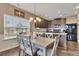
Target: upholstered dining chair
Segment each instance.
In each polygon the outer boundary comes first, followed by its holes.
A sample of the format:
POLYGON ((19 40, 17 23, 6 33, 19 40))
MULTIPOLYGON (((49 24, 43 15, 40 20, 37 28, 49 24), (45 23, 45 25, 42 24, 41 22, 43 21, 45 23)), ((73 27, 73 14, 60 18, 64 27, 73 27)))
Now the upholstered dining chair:
POLYGON ((19 37, 20 40, 19 45, 19 50, 20 48, 19 53, 20 56, 21 52, 22 49, 23 53, 24 56, 27 55, 31 56, 36 54, 37 50, 38 49, 34 46, 33 45, 31 42, 31 36, 24 36, 20 34, 19 37))
MULTIPOLYGON (((47 48, 46 56, 52 56, 56 55, 56 50, 58 46, 59 41, 59 37, 56 37, 54 41, 54 43, 52 47, 51 48, 47 48)), ((39 56, 43 56, 43 50, 39 49, 37 52, 38 57, 39 56)))

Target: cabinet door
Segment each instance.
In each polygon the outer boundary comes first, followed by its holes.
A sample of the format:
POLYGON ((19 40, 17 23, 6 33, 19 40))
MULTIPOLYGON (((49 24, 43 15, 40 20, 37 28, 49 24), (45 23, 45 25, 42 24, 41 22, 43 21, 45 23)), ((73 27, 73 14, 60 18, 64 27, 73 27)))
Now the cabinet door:
POLYGON ((48 28, 48 21, 47 20, 43 20, 40 22, 36 22, 35 25, 36 29, 37 27, 42 28, 48 28))

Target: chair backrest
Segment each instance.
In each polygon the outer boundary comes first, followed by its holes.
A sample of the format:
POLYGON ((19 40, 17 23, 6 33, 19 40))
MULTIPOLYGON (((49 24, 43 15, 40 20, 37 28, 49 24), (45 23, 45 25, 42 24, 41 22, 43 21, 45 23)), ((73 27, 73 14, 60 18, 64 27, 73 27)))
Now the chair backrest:
POLYGON ((28 50, 32 53, 30 54, 33 55, 33 52, 31 40, 31 36, 26 36, 22 38, 22 40, 25 51, 27 51, 28 47, 30 50, 28 50))
POLYGON ((20 38, 19 33, 17 36, 17 41, 19 45, 19 48, 24 45, 22 45, 22 40, 20 38))
MULTIPOLYGON (((31 36, 26 36, 20 35, 20 45, 23 45, 24 51, 28 51, 28 49, 29 47, 29 51, 31 52, 31 55, 33 55, 33 53, 31 41, 31 36)), ((28 52, 27 54, 29 54, 28 52)))
POLYGON ((51 56, 55 54, 53 53, 56 52, 56 48, 57 49, 60 37, 58 35, 56 38, 55 36, 54 44, 52 49, 51 56))
POLYGON ((37 32, 36 35, 36 37, 42 37, 43 33, 44 32, 37 32))
POLYGON ((45 37, 49 38, 53 38, 53 33, 45 33, 45 37))
POLYGON ((21 36, 17 35, 17 40, 20 45, 20 37, 21 36))
POLYGON ((56 47, 55 48, 59 47, 58 46, 59 40, 60 39, 59 35, 56 39, 56 47))

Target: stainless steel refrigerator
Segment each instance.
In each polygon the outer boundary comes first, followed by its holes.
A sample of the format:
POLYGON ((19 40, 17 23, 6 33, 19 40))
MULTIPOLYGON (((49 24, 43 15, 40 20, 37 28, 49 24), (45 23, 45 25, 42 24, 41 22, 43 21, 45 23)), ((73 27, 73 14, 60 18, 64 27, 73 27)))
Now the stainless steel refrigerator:
POLYGON ((66 37, 68 41, 77 41, 77 24, 66 24, 66 30, 67 36, 66 37))

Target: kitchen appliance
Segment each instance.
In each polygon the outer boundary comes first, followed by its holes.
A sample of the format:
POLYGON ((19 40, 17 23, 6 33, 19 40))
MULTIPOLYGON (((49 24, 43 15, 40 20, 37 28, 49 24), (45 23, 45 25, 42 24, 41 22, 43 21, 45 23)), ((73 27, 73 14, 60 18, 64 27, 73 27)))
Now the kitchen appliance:
POLYGON ((66 30, 67 36, 66 37, 68 41, 77 41, 77 24, 66 24, 66 30))

